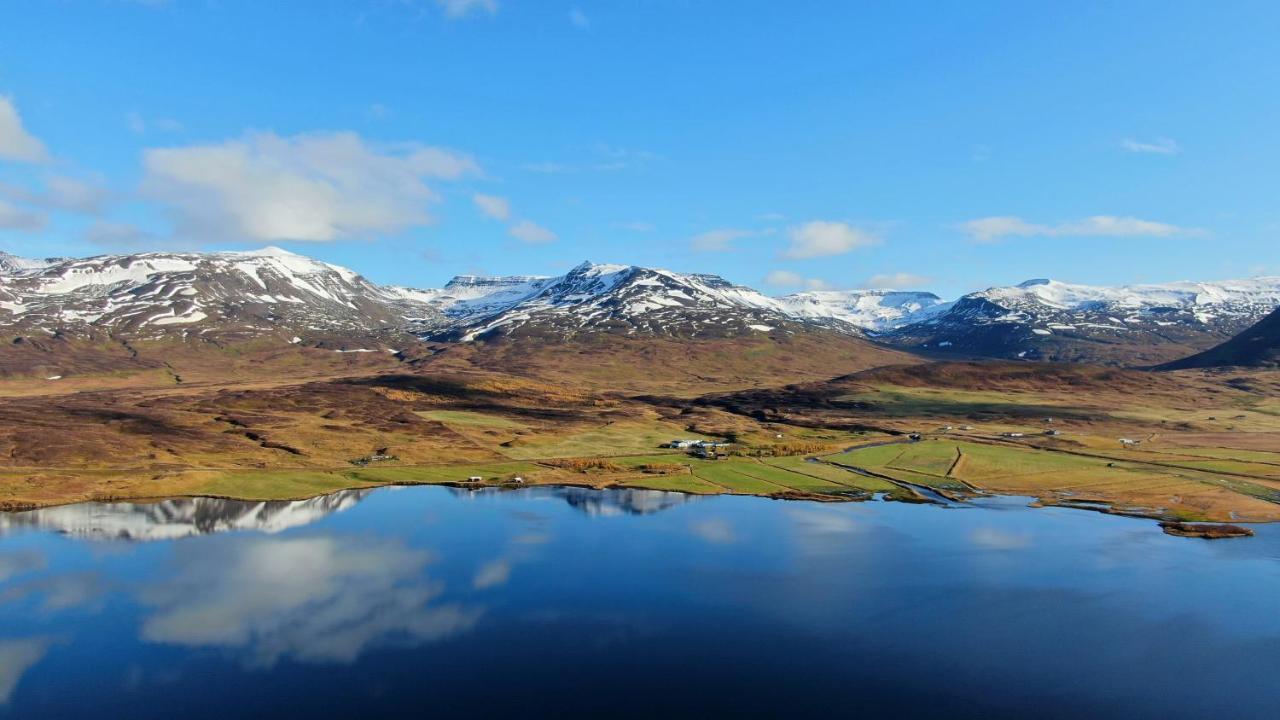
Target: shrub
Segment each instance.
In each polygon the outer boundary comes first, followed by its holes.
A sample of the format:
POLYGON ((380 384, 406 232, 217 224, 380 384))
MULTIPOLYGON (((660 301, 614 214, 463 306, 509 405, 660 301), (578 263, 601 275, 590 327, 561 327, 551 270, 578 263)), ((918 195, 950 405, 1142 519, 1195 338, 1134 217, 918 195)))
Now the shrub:
POLYGON ((585 473, 594 471, 605 472, 621 472, 624 468, 606 459, 600 458, 566 458, 543 461, 548 465, 577 472, 585 473))
POLYGON ((646 474, 671 474, 685 471, 685 466, 677 463, 649 463, 638 466, 637 469, 646 474))

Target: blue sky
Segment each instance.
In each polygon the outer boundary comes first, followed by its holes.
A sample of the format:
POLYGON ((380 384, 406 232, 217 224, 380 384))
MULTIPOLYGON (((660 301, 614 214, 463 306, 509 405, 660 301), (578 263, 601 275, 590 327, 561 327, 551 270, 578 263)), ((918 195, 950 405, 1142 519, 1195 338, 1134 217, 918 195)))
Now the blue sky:
POLYGON ((27 255, 79 255, 166 248, 238 249, 276 245, 354 268, 375 281, 434 287, 459 272, 552 274, 586 259, 711 272, 769 291, 891 285, 950 294, 1039 276, 1100 284, 1280 274, 1280 6, 1273 2, 935 3, 451 0, 273 3, 232 0, 13 0, 0 8, 0 219, 0 249, 27 255))

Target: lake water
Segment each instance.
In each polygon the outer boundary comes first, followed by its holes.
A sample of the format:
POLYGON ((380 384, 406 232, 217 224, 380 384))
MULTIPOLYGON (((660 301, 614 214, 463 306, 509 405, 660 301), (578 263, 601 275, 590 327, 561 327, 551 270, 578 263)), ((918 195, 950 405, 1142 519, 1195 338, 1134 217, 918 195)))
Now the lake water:
POLYGON ((245 503, 205 499, 145 504, 90 504, 0 516, 0 718, 455 717, 502 715, 565 717, 802 716, 906 717, 1275 718, 1280 709, 1280 528, 1262 526, 1255 538, 1211 541, 1164 536, 1153 522, 1064 509, 1028 509, 1025 499, 1001 498, 950 508, 884 502, 820 504, 737 497, 699 498, 663 492, 550 489, 471 493, 437 486, 347 492, 297 503, 245 503))

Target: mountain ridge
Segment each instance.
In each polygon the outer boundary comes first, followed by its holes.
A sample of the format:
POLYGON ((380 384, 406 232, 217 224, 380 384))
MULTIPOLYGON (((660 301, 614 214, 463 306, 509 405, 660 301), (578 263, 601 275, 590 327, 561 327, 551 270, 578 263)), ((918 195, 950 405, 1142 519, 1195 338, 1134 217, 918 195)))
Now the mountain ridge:
POLYGON ((1226 281, 1096 286, 1036 277, 1013 286, 995 286, 947 301, 928 291, 870 290, 825 290, 771 296, 708 273, 683 273, 632 265, 582 263, 562 275, 456 276, 440 289, 420 289, 372 283, 350 269, 270 247, 252 251, 156 252, 33 260, 0 252, 0 326, 18 334, 35 332, 123 338, 275 336, 298 343, 327 332, 357 337, 391 333, 433 341, 468 342, 506 336, 566 339, 597 332, 689 338, 741 336, 820 329, 929 354, 1032 360, 1078 360, 1151 365, 1189 355, 1230 338, 1280 304, 1280 276, 1226 281))
POLYGON ((1161 366, 1156 369, 1167 370, 1222 367, 1280 367, 1280 305, 1274 311, 1230 340, 1202 352, 1161 366))
POLYGON ((995 287, 965 295, 950 303, 938 305, 877 337, 899 347, 942 354, 1036 360, 1083 361, 1112 363, 1122 360, 1129 364, 1157 364, 1221 342, 1255 321, 1280 302, 1280 276, 1240 280, 1101 286, 1066 283, 1045 278, 1032 279, 1015 286, 995 287))

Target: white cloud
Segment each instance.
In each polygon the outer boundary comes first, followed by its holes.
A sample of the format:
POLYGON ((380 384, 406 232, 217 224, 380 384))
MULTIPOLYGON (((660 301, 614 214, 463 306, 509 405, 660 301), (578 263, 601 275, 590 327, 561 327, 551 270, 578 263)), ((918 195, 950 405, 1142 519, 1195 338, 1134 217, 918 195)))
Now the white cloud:
POLYGON ((447 18, 460 18, 468 16, 474 12, 487 14, 491 16, 496 14, 498 10, 498 0, 435 0, 442 9, 447 18))
POLYGON ((599 159, 590 168, 599 171, 615 171, 639 168, 659 158, 659 154, 646 150, 621 147, 600 143, 593 148, 594 153, 599 159))
POLYGON ((41 163, 48 160, 48 153, 43 143, 25 129, 18 111, 11 98, 0 95, 0 160, 8 160, 32 163, 41 163))
POLYGON ((508 231, 511 236, 523 242, 531 244, 540 244, 549 243, 557 240, 557 234, 529 220, 520 220, 512 225, 508 231))
POLYGON ((552 161, 529 162, 521 166, 523 170, 541 174, 563 174, 593 172, 615 172, 640 169, 662 158, 659 154, 646 150, 615 146, 599 143, 589 148, 590 157, 571 163, 552 161))
POLYGON ((373 146, 353 132, 309 133, 284 138, 268 132, 247 134, 244 138, 218 144, 146 150, 144 194, 167 205, 177 220, 179 234, 201 239, 272 241, 281 240, 328 241, 397 232, 432 221, 425 207, 438 196, 423 182, 429 178, 451 180, 480 170, 471 158, 453 151, 411 143, 388 147, 373 146))
POLYGON ((37 231, 45 227, 48 219, 45 214, 15 206, 0 199, 0 230, 37 231))
POLYGON ((591 25, 590 19, 577 7, 571 9, 568 16, 571 24, 575 27, 581 29, 589 29, 591 25))
POLYGON ((1169 155, 1181 153, 1181 149, 1178 143, 1173 139, 1161 137, 1150 141, 1140 141, 1127 138, 1121 141, 1121 147, 1130 152, 1148 154, 1162 154, 1169 155))
POLYGON ((751 236, 753 233, 743 230, 725 228, 727 229, 716 229, 701 233, 693 237, 690 241, 690 246, 692 250, 700 252, 720 252, 732 250, 732 241, 751 236))
POLYGON ((1204 232, 1197 229, 1128 217, 1099 215, 1054 225, 1036 224, 1015 216, 996 216, 976 219, 957 224, 958 228, 975 242, 984 243, 993 243, 1008 237, 1163 237, 1194 235, 1204 232))
POLYGON ((59 209, 88 214, 98 214, 111 195, 102 182, 98 180, 88 180, 59 175, 47 177, 45 182, 46 190, 44 200, 49 206, 59 209))
POLYGON ((181 121, 175 119, 162 117, 154 119, 153 124, 157 129, 166 132, 180 132, 185 128, 181 121))
POLYGON ((873 235, 843 222, 829 221, 812 221, 789 229, 790 246, 783 254, 787 258, 804 259, 845 254, 855 249, 878 244, 880 240, 873 235))
POLYGON ((478 193, 473 196, 473 201, 476 206, 484 215, 497 220, 505 221, 509 219, 511 215, 511 210, 509 201, 505 198, 498 196, 479 194, 478 193))
POLYGON ((1028 223, 1020 218, 1012 216, 993 216, 968 221, 960 223, 958 227, 974 241, 984 243, 996 241, 1004 237, 1024 237, 1042 234, 1046 228, 1028 223))
POLYGON ((930 278, 910 273, 900 272, 901 273, 881 274, 874 275, 861 284, 862 289, 912 289, 924 286, 931 282, 930 278))
POLYGON ((99 214, 111 196, 102 179, 96 176, 81 178, 59 175, 46 175, 43 180, 44 186, 43 191, 34 191, 22 186, 8 183, 0 183, 0 196, 19 203, 47 210, 60 210, 88 214, 99 214))
POLYGON ((145 134, 152 128, 165 132, 180 132, 185 128, 180 121, 169 118, 160 117, 149 121, 137 112, 131 112, 126 115, 126 124, 134 134, 145 134))
POLYGON ((773 270, 765 278, 766 283, 773 286, 788 288, 802 288, 810 290, 818 290, 829 289, 829 284, 825 281, 818 278, 808 278, 792 271, 780 270, 773 270))
POLYGON ((1054 228, 1054 234, 1066 236, 1107 236, 1116 237, 1139 236, 1166 237, 1194 231, 1169 224, 1128 217, 1102 216, 1092 216, 1079 221, 1062 224, 1054 228))
POLYGON ((129 223, 115 222, 100 220, 91 225, 85 232, 85 238, 88 242, 100 246, 118 249, 155 249, 160 245, 172 244, 169 240, 129 223))

